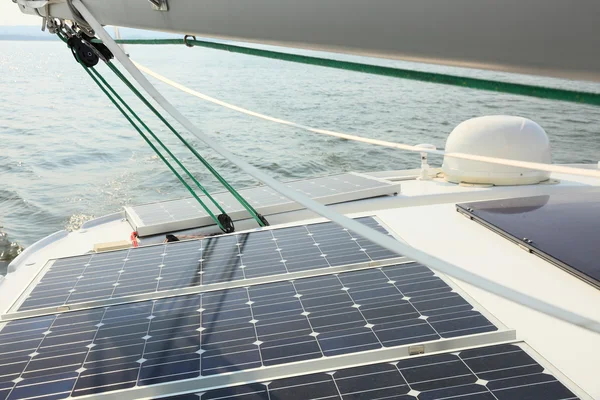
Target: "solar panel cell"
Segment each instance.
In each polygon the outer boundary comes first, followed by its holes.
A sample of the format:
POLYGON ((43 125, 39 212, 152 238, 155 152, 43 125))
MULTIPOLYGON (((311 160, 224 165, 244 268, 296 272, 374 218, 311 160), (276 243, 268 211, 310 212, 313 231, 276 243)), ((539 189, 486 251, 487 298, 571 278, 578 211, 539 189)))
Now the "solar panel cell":
POLYGON ((414 273, 423 270, 410 263, 378 269, 359 271, 183 296, 120 305, 10 322, 0 333, 0 366, 6 370, 8 378, 0 377, 0 383, 21 379, 19 388, 38 378, 50 382, 58 375, 78 373, 73 385, 73 396, 109 391, 197 377, 320 358, 445 337, 444 329, 436 329, 434 325, 456 320, 450 326, 452 334, 460 326, 463 334, 498 329, 474 310, 467 319, 461 314, 455 318, 457 304, 462 308, 472 307, 444 284, 431 285, 432 281, 441 279, 430 274, 414 273), (426 317, 431 308, 412 303, 413 298, 436 299, 436 315, 446 320, 430 323, 426 317), (414 297, 409 298, 400 290, 402 286, 411 288, 414 297), (424 292, 418 290, 419 279, 426 283, 424 292))
MULTIPOLYGON (((578 397, 552 375, 548 373, 543 373, 544 368, 539 364, 520 347, 515 345, 497 345, 471 350, 405 359, 397 362, 374 364, 265 382, 207 391, 199 396, 201 400, 209 400, 241 399, 245 400, 306 399, 370 400, 377 399, 413 400, 417 398, 423 400, 459 399, 480 400, 526 400, 538 399, 542 400, 577 399, 578 397), (482 377, 482 373, 503 366, 506 376, 489 380, 482 377), (538 372, 527 371, 521 368, 528 365, 537 367, 538 372), (471 369, 472 365, 485 366, 483 370, 471 369)), ((169 400, 188 400, 188 398, 175 396, 169 400)))
MULTIPOLYGON (((225 400, 229 399, 250 400, 269 400, 266 386, 263 384, 249 384, 249 385, 213 390, 200 396, 204 400, 225 400)), ((185 400, 177 398, 172 400, 185 400)), ((197 397, 193 400, 198 400, 198 395, 197 397)))
MULTIPOLYGON (((347 231, 332 223, 317 224, 218 237, 117 251, 57 260, 45 274, 29 296, 19 307, 19 311, 99 300, 119 298, 125 296, 267 276, 393 258, 397 255, 365 241, 357 240, 347 231)), ((357 220, 386 232, 374 219, 368 217, 357 220)))

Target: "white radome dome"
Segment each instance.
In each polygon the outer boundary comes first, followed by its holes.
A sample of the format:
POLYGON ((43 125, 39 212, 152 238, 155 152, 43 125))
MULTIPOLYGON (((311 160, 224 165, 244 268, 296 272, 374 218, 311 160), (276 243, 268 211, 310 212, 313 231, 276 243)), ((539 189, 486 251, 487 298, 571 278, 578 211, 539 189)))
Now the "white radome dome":
MULTIPOLYGON (((447 140, 445 149, 446 153, 460 153, 540 163, 551 164, 551 152, 548 136, 541 126, 535 122, 521 117, 499 115, 474 118, 461 123, 452 131, 447 140)), ((448 181, 456 183, 490 184, 497 185, 518 185, 535 184, 549 179, 549 172, 521 168, 448 157, 444 157, 442 169, 448 181)))

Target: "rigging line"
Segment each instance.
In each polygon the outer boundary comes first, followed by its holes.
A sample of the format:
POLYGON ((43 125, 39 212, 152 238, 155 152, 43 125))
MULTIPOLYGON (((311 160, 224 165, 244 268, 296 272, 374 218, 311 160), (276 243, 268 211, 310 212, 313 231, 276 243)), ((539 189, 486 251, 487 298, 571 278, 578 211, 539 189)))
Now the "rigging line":
POLYGON ((553 100, 600 106, 600 93, 589 92, 555 88, 493 80, 414 70, 354 62, 261 49, 202 40, 166 39, 126 39, 117 41, 117 43, 128 44, 186 44, 190 46, 196 46, 254 56, 317 66, 326 67, 370 74, 453 86, 481 90, 553 100))
POLYGON ((261 181, 281 194, 339 225, 352 231, 372 242, 398 254, 402 254, 426 265, 433 269, 470 284, 483 290, 568 323, 573 324, 591 332, 600 333, 600 322, 538 299, 529 295, 510 288, 407 245, 334 211, 312 199, 286 186, 250 164, 234 155, 215 141, 203 133, 174 107, 147 79, 135 66, 127 56, 108 34, 80 0, 73 0, 74 4, 119 61, 150 96, 159 103, 161 107, 193 134, 229 161, 251 176, 261 181))
MULTIPOLYGON (((178 172, 173 167, 169 162, 160 152, 123 109, 94 75, 99 74, 91 67, 93 74, 82 64, 83 68, 92 79, 121 113, 130 123, 146 142, 155 152, 165 164, 187 189, 203 208, 211 217, 220 229, 225 230, 218 219, 202 201, 178 172)), ((102 78, 102 80, 110 90, 124 104, 124 102, 108 84, 102 78)))
MULTIPOLYGON (((198 187, 213 203, 222 213, 218 218, 212 212, 198 197, 194 196, 198 201, 202 207, 222 231, 229 233, 233 231, 233 223, 230 224, 231 219, 219 204, 179 160, 168 148, 141 119, 102 76, 95 68, 90 68, 92 72, 104 85, 126 108, 130 113, 158 143, 198 187)), ((152 145, 155 152, 167 165, 173 172, 174 170, 172 167, 152 145)), ((67 38, 60 32, 56 32, 57 36, 64 42, 68 42, 67 38)), ((78 56, 73 52, 79 64, 89 73, 88 69, 84 66, 78 56)), ((119 107, 108 94, 103 90, 115 106, 119 107)), ((146 137, 134 126, 148 144, 149 143, 146 137)), ((94 80, 102 90, 103 88, 94 78, 94 80)), ((192 189, 186 185, 187 189, 190 190, 192 189)), ((191 192, 193 196, 196 193, 191 192)))
POLYGON ((353 141, 414 152, 423 153, 489 163, 543 171, 600 178, 600 171, 556 165, 530 162, 459 153, 452 153, 441 150, 426 149, 410 145, 369 138, 322 129, 315 128, 252 111, 217 99, 188 88, 155 72, 144 66, 134 61, 132 61, 140 70, 166 84, 191 95, 204 100, 241 113, 258 118, 276 123, 285 125, 315 133, 353 141))
POLYGON ((107 65, 122 81, 169 129, 197 158, 233 196, 248 212, 252 218, 254 218, 260 226, 269 225, 263 217, 255 210, 253 206, 249 203, 219 174, 201 154, 182 137, 179 133, 162 115, 137 89, 119 70, 112 62, 108 61, 107 65))
MULTIPOLYGON (((178 133, 129 81, 109 60, 103 59, 109 67, 144 104, 160 118, 164 123, 207 168, 249 213, 251 217, 255 219, 260 226, 267 226, 268 222, 265 217, 255 211, 253 207, 225 180, 218 173, 182 136, 178 133)), ((207 196, 222 213, 217 218, 220 223, 219 226, 226 234, 234 231, 233 221, 221 207, 195 178, 189 172, 137 115, 134 111, 130 109, 127 103, 121 99, 117 93, 112 91, 132 114, 145 128, 153 137, 169 154, 207 196)), ((55 33, 62 41, 68 44, 67 38, 59 30, 55 33)), ((105 84, 112 90, 110 85, 105 84)), ((102 79, 101 75, 98 76, 102 79)))
POLYGON ((113 94, 127 109, 152 137, 167 153, 197 186, 218 209, 221 213, 226 214, 226 213, 219 203, 214 199, 204 187, 193 175, 169 149, 154 133, 139 117, 121 97, 113 89, 104 79, 96 69, 92 69, 92 71, 109 89, 113 94))
MULTIPOLYGON (((169 149, 154 133, 131 108, 102 76, 95 68, 91 68, 92 71, 96 76, 109 90, 125 107, 130 113, 144 128, 152 137, 186 174, 223 214, 227 214, 220 205, 209 193, 193 175, 169 149)), ((214 221, 216 218, 210 210, 206 210, 214 221)))

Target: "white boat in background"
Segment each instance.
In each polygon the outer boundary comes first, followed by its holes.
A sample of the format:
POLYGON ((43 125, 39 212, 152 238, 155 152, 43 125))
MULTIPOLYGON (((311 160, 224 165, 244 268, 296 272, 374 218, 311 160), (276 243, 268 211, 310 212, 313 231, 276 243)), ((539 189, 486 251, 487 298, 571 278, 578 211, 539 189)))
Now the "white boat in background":
MULTIPOLYGON (((548 137, 540 124, 517 116, 487 116, 464 121, 449 135, 444 153, 427 144, 415 146, 373 140, 293 124, 311 132, 417 152, 414 169, 365 173, 359 171, 285 183, 279 183, 208 139, 160 94, 100 25, 116 25, 254 42, 579 79, 600 80, 597 24, 600 2, 581 0, 576 5, 555 1, 374 1, 306 0, 302 1, 114 0, 17 0, 21 11, 39 15, 52 30, 66 25, 75 38, 90 44, 84 34, 95 34, 138 83, 172 117, 231 162, 266 185, 238 191, 270 226, 260 226, 231 190, 213 196, 234 222, 236 232, 222 234, 208 211, 192 198, 125 207, 122 211, 85 223, 77 232, 60 231, 28 247, 9 266, 7 277, 0 278, 0 399, 266 399, 526 400, 600 399, 600 272, 597 240, 600 223, 600 164, 552 165, 548 137), (442 168, 428 165, 427 154, 445 155, 442 168), (164 243, 165 235, 176 235, 180 240, 164 243)), ((292 124, 236 107, 238 111, 279 123, 292 124)))

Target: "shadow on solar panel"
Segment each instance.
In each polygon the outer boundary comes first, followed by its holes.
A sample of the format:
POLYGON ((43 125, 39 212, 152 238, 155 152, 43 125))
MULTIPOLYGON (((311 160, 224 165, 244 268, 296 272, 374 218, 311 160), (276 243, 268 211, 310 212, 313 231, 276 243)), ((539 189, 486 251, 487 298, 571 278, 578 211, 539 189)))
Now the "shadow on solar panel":
MULTIPOLYGON (((19 307, 18 311, 34 310, 39 308, 93 302, 198 286, 215 284, 323 269, 355 264, 366 264, 376 261, 391 260, 399 256, 352 234, 333 223, 317 224, 214 237, 198 240, 171 243, 55 260, 19 307)), ((358 221, 388 233, 373 218, 367 217, 358 221)))

